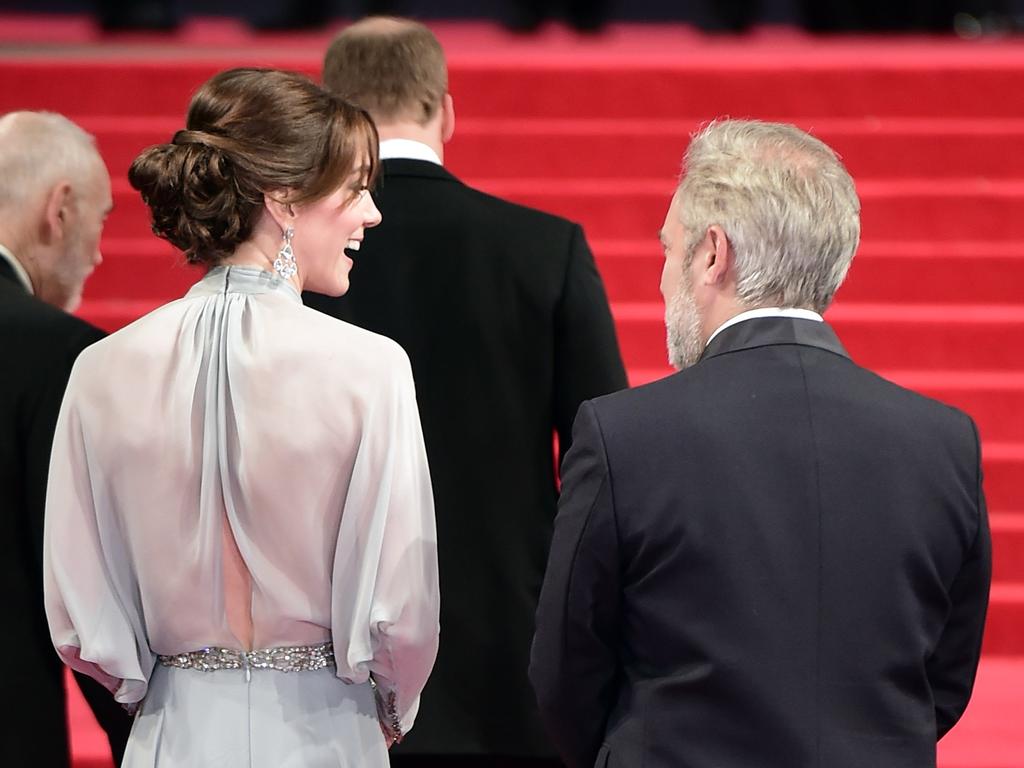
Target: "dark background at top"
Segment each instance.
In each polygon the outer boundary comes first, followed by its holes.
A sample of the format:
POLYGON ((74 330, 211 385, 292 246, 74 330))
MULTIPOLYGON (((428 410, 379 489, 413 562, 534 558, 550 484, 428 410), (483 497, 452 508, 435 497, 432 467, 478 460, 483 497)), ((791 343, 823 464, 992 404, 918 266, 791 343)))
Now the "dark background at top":
MULTIPOLYGON (((606 17, 610 20, 639 21, 683 21, 710 30, 728 30, 750 24, 789 24, 821 30, 934 31, 951 31, 956 13, 967 13, 980 22, 972 27, 979 31, 997 32, 1021 28, 1024 23, 1024 0, 910 0, 882 2, 877 0, 662 0, 608 0, 606 17)), ((171 9, 173 17, 179 20, 195 16, 229 16, 259 23, 286 17, 294 7, 310 0, 263 0, 257 4, 246 0, 113 0, 118 8, 133 9, 149 4, 171 9)), ((388 12, 423 19, 490 19, 507 20, 512 14, 515 0, 390 0, 388 12)), ((87 13, 96 10, 96 3, 79 0, 0 0, 0 10, 51 13, 87 13)), ((371 9, 369 0, 312 0, 322 3, 327 19, 358 18, 371 9)), ((558 18, 565 15, 557 9, 558 3, 548 3, 555 6, 551 16, 558 18)), ((107 3, 108 14, 111 0, 100 0, 107 3)))

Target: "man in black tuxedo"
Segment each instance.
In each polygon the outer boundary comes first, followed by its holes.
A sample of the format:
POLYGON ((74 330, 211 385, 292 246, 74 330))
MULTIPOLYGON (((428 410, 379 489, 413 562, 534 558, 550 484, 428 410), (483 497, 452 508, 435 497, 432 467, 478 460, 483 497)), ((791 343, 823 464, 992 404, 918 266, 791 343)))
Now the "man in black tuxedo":
MULTIPOLYGON (((42 581, 43 515, 51 442, 64 390, 73 362, 82 349, 102 337, 102 332, 67 313, 77 306, 86 277, 100 261, 99 240, 104 220, 111 207, 110 179, 90 136, 62 116, 44 113, 16 112, 0 118, 0 347, 5 366, 0 382, 0 498, 5 552, 0 560, 8 620, 0 636, 0 656, 8 661, 5 673, 11 704, 0 721, 0 765, 68 767, 69 756, 63 667, 51 643, 43 606, 42 581)), ((121 761, 131 721, 107 691, 86 676, 75 677, 108 736, 116 762, 121 761)))
POLYGON ((442 166, 443 146, 454 131, 454 113, 442 48, 426 26, 403 20, 372 18, 343 30, 327 52, 324 78, 326 87, 368 109, 380 129, 383 175, 375 195, 385 223, 367 236, 358 253, 350 292, 340 300, 309 296, 308 304, 400 342, 411 358, 436 503, 441 591, 441 648, 412 733, 394 752, 394 766, 537 765, 552 763, 555 753, 544 734, 526 672, 534 618, 556 507, 557 487, 552 435, 556 432, 563 452, 571 440, 571 423, 581 400, 623 388, 626 381, 603 285, 579 225, 481 193, 463 184, 442 166))
POLYGON ((859 239, 859 203, 851 179, 831 149, 792 126, 727 120, 707 127, 690 143, 685 171, 662 230, 665 261, 662 282, 671 361, 681 372, 649 385, 582 404, 574 429, 574 442, 563 466, 562 496, 538 616, 529 672, 549 731, 569 767, 728 768, 934 768, 937 740, 952 727, 967 706, 979 657, 991 572, 990 539, 981 482, 979 440, 972 420, 962 413, 887 382, 853 362, 821 316, 845 275, 859 239))

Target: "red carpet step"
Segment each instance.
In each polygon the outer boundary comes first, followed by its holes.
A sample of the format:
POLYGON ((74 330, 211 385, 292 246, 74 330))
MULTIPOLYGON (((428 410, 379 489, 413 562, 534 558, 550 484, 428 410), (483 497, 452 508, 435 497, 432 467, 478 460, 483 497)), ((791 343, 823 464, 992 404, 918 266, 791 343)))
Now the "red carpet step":
MULTIPOLYGON (((1024 111, 1024 97, 1018 86, 1024 51, 1014 44, 967 45, 953 41, 909 40, 905 41, 837 40, 822 46, 811 40, 795 40, 786 45, 727 41, 717 44, 671 36, 615 54, 615 45, 603 46, 599 40, 544 47, 500 37, 500 49, 459 40, 459 31, 441 37, 449 49, 452 88, 466 114, 476 117, 565 119, 622 117, 675 120, 693 115, 698 104, 701 115, 865 117, 1020 118, 1024 111)), ((60 58, 40 58, 31 51, 5 65, 7 83, 18 81, 17 92, 26 107, 41 108, 59 104, 68 112, 83 115, 174 115, 195 87, 216 70, 235 64, 279 66, 317 73, 323 45, 303 50, 262 47, 252 41, 242 48, 211 43, 193 47, 185 58, 171 45, 149 45, 145 54, 129 48, 114 50, 101 59, 66 48, 60 58), (79 84, 87 82, 117 83, 117 89, 82 89, 79 84)))
POLYGON ((1024 585, 1024 512, 990 513, 990 522, 994 544, 993 580, 998 583, 1013 582, 1024 585))
MULTIPOLYGON (((859 179, 856 184, 862 203, 862 235, 865 240, 907 241, 936 240, 1024 240, 1024 216, 1020 215, 1024 198, 1024 180, 991 180, 979 178, 947 179, 910 178, 906 179, 859 179)), ((597 239, 626 237, 637 238, 657 231, 662 225, 675 184, 671 176, 674 165, 663 179, 576 179, 469 179, 486 191, 583 222, 590 237, 597 239)))
MULTIPOLYGON (((947 303, 1021 304, 1024 291, 1018 280, 1024 272, 1024 241, 891 241, 863 240, 837 298, 842 302, 947 303)), ((664 261, 656 235, 643 238, 620 240, 592 240, 591 244, 612 302, 660 301, 659 282, 664 261)))
MULTIPOLYGON (((826 315, 854 359, 872 369, 907 368, 965 370, 1024 370, 1024 359, 1018 347, 1024 327, 1024 307, 990 306, 922 305, 904 307, 868 304, 837 304, 826 315), (878 343, 881 338, 887 340, 884 345, 878 343)), ((662 305, 654 303, 631 304, 619 303, 612 306, 625 361, 629 369, 661 369, 666 361, 662 305)), ((84 301, 79 314, 107 331, 119 328, 163 302, 151 299, 84 301)))
MULTIPOLYGON (((456 173, 466 168, 482 178, 527 177, 574 178, 636 178, 659 177, 677 172, 688 137, 707 117, 680 120, 588 119, 459 118, 457 140, 446 147, 446 161, 456 173), (642 140, 643 152, 631 151, 642 140)), ((1018 152, 1024 121, 1013 119, 879 118, 834 119, 809 116, 798 121, 839 152, 855 178, 916 177, 951 178, 1019 178, 1024 176, 1024 153, 1018 152)), ((83 117, 82 126, 96 135, 109 168, 123 174, 139 151, 150 144, 165 142, 180 126, 179 115, 150 117, 83 117)))
MULTIPOLYGON (((472 168, 480 177, 629 178, 657 177, 678 171, 686 138, 708 119, 704 117, 684 120, 540 120, 464 120, 459 123, 459 140, 451 145, 447 159, 454 168, 472 168), (643 151, 633 151, 640 141, 643 151)), ((1024 175, 1024 158, 1017 150, 1024 127, 1018 120, 983 119, 891 118, 826 119, 807 114, 796 121, 837 150, 856 179, 899 177, 957 178, 962 177, 1019 178, 1024 175)), ((793 122, 793 114, 779 118, 793 122)))
MULTIPOLYGON (((1020 699, 1018 691, 1024 690, 1024 660, 997 658, 984 658, 979 669, 971 702, 960 722, 938 745, 938 768, 1022 768, 1024 764, 1019 727, 1020 699)), ((73 682, 69 682, 69 716, 72 726, 75 768, 112 768, 108 748, 99 728, 73 682)))
MULTIPOLYGON (((1024 483, 1020 482, 1024 474, 1024 442, 1011 443, 983 442, 982 449, 985 493, 990 509, 996 511, 1011 511, 1024 509, 1024 483)), ((1024 623, 1017 628, 1018 641, 1022 646, 1021 653, 1024 654, 1024 623)))
MULTIPOLYGON (((1024 181, 969 179, 937 181, 917 179, 894 181, 864 181, 857 183, 863 206, 862 233, 864 240, 889 241, 971 241, 975 240, 1024 241, 1024 216, 1019 215, 1024 203, 1024 181)), ((564 216, 584 224, 588 236, 594 240, 650 237, 655 242, 675 186, 671 176, 673 165, 662 179, 594 179, 580 180, 534 179, 503 180, 467 178, 485 191, 564 216)), ((143 238, 149 234, 145 207, 137 193, 124 181, 115 184, 115 208, 107 225, 107 237, 143 238)))
MULTIPOLYGON (((837 299, 843 303, 948 304, 966 303, 1020 305, 1024 290, 1017 281, 1024 272, 1024 242, 930 241, 867 241, 862 242, 837 299)), ((183 268, 181 255, 165 242, 151 236, 147 231, 138 238, 106 236, 103 243, 104 264, 88 281, 88 296, 96 301, 130 294, 163 299, 177 298, 200 274, 183 268), (149 270, 156 270, 161 278, 139 283, 140 272, 149 276, 149 270)), ((612 302, 661 302, 659 286, 664 261, 656 233, 646 238, 622 240, 589 240, 612 302)), ((140 227, 148 227, 148 221, 142 218, 140 227)), ((358 279, 358 260, 353 278, 358 279)))
MULTIPOLYGON (((836 330, 846 348, 857 361, 873 369, 1024 370, 1024 355, 1021 351, 1021 341, 1024 337, 1024 305, 894 304, 845 303, 840 300, 825 315, 836 330)), ((612 304, 627 366, 631 368, 660 368, 665 362, 663 305, 655 302, 623 303, 612 304)))

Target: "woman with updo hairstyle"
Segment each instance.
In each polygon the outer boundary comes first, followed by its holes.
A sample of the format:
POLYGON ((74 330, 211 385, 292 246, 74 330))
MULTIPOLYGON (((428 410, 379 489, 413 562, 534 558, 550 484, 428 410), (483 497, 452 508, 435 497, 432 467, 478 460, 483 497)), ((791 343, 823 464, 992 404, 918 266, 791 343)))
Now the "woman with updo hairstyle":
POLYGON ((299 75, 272 70, 234 69, 214 76, 193 96, 184 130, 137 157, 128 176, 151 210, 153 231, 209 271, 184 297, 159 308, 83 352, 73 369, 54 438, 45 526, 45 602, 53 641, 64 662, 102 682, 136 716, 123 766, 307 768, 387 766, 387 748, 411 727, 438 645, 437 553, 432 496, 409 363, 396 343, 302 306, 301 290, 343 295, 360 241, 381 218, 368 191, 377 169, 377 133, 368 115, 299 75))

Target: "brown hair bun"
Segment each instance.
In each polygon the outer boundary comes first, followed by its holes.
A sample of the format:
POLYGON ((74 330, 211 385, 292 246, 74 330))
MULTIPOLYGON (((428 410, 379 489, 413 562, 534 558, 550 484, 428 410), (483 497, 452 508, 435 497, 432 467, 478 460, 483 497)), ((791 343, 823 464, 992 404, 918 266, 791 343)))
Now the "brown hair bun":
POLYGON ((182 250, 189 262, 213 265, 229 255, 251 236, 267 192, 287 191, 290 202, 298 204, 322 198, 339 187, 352 172, 361 155, 366 158, 364 185, 371 185, 378 165, 376 129, 366 112, 321 89, 303 75, 267 69, 235 69, 217 74, 201 87, 192 100, 184 130, 177 131, 171 143, 149 147, 138 156, 129 170, 129 180, 152 211, 152 231, 182 250))

